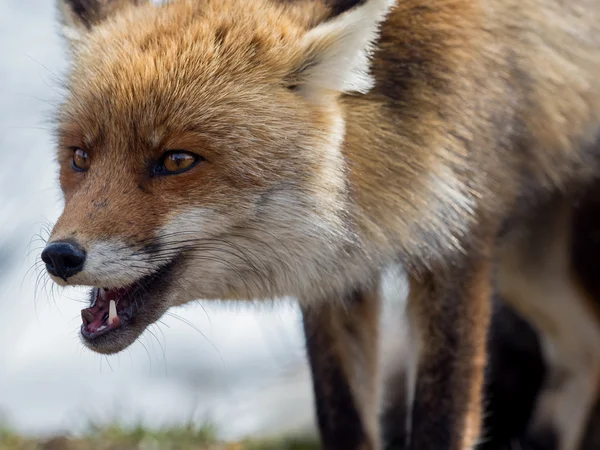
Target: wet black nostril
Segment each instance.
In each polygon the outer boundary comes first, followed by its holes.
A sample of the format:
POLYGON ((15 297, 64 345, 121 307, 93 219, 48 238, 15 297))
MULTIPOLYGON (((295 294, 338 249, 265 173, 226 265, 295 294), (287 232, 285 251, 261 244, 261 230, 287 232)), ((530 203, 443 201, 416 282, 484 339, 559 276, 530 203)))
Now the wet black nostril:
MULTIPOLYGON (((48 264, 52 264, 52 260, 51 259, 48 250, 47 252, 47 248, 46 248, 42 251, 41 256, 41 258, 44 263, 48 265, 48 264)), ((52 245, 51 243, 50 246, 52 245)))
POLYGON ((46 265, 48 272, 53 275, 61 278, 66 281, 68 277, 75 275, 81 271, 85 262, 86 255, 85 250, 74 241, 57 241, 47 245, 41 255, 41 259, 46 265))

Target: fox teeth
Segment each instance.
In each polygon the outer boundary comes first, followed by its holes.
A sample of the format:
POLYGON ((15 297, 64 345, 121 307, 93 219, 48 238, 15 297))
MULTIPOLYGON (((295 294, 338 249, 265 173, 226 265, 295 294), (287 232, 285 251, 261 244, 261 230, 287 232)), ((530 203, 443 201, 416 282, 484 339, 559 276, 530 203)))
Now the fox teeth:
POLYGON ((116 304, 115 300, 110 300, 109 308, 109 312, 108 323, 111 324, 113 323, 114 319, 118 318, 117 313, 116 304))

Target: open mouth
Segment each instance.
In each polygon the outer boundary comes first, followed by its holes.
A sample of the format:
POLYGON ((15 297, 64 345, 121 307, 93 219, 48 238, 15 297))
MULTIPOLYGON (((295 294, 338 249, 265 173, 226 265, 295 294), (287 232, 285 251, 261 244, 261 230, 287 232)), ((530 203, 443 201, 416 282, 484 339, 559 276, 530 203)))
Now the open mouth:
POLYGON ((129 287, 116 289, 98 288, 93 288, 91 293, 92 297, 92 302, 90 307, 82 310, 81 313, 83 323, 81 329, 82 335, 86 338, 93 339, 127 324, 133 316, 133 305, 134 305, 132 293, 135 291, 136 284, 129 287))
POLYGON ((105 347, 110 343, 110 347, 118 346, 119 337, 138 335, 149 325, 160 318, 166 308, 164 296, 168 290, 177 261, 173 260, 155 272, 142 278, 129 286, 117 288, 104 288, 92 287, 90 305, 81 311, 82 322, 81 329, 81 334, 85 343, 94 349, 105 347))

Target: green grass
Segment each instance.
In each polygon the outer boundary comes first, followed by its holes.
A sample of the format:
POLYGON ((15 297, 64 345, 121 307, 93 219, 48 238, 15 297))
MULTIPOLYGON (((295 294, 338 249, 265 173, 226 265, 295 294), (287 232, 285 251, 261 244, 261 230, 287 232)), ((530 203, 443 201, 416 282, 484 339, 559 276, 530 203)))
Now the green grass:
POLYGON ((184 450, 198 448, 202 445, 207 446, 218 443, 215 430, 212 426, 206 425, 202 427, 198 427, 193 425, 171 428, 159 431, 148 430, 141 426, 130 429, 126 429, 118 425, 114 425, 106 427, 97 427, 93 426, 87 436, 86 440, 99 446, 105 443, 113 443, 124 448, 139 449, 164 449, 171 448, 184 450))
POLYGON ((194 425, 170 428, 159 431, 148 430, 141 426, 133 428, 124 428, 116 424, 104 427, 91 426, 85 437, 77 438, 58 437, 50 439, 38 440, 20 436, 9 429, 0 427, 0 450, 318 450, 318 445, 314 439, 297 437, 266 440, 246 440, 232 443, 219 441, 214 427, 207 425, 200 427, 194 425))
POLYGON ((20 436, 13 432, 8 428, 0 425, 0 450, 37 450, 36 444, 32 441, 20 436))

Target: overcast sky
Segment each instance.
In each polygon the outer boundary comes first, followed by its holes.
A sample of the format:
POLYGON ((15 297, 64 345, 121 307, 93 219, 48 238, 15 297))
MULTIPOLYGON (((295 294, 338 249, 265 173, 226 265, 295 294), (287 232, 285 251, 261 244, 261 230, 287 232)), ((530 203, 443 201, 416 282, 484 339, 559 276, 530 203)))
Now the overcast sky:
POLYGON ((19 429, 31 433, 50 433, 81 430, 88 421, 124 420, 130 423, 140 420, 153 426, 207 419, 215 422, 225 437, 237 437, 249 434, 269 433, 313 426, 312 398, 300 330, 300 320, 294 305, 258 310, 250 308, 223 309, 206 303, 172 311, 193 325, 168 317, 160 328, 156 327, 128 352, 105 359, 82 348, 77 336, 84 293, 76 290, 52 291, 36 285, 37 270, 26 272, 39 258, 40 242, 30 239, 41 230, 44 222, 52 223, 59 215, 62 205, 57 182, 49 118, 60 96, 60 81, 65 69, 65 51, 58 35, 53 1, 25 0, 2 0, 0 6, 0 416, 19 429))

